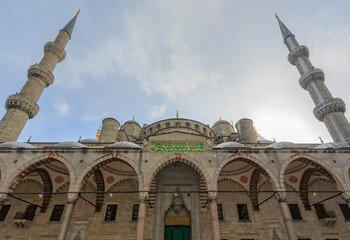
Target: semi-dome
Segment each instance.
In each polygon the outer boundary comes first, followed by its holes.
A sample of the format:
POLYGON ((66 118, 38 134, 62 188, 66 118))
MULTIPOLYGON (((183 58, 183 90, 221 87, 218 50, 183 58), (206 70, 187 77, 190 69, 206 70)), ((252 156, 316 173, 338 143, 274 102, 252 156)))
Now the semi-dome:
POLYGON ((84 145, 84 144, 76 142, 69 141, 65 141, 65 142, 58 143, 51 146, 49 147, 52 148, 86 148, 88 147, 84 145))
POLYGON ((246 146, 240 143, 236 142, 228 141, 230 142, 225 142, 220 144, 215 147, 216 148, 221 148, 219 149, 228 148, 240 148, 244 147, 242 148, 246 147, 246 146))
POLYGON ((0 144, 0 148, 25 148, 29 149, 32 148, 36 148, 36 147, 30 144, 22 142, 5 142, 0 144))
POLYGON ((337 142, 328 142, 330 143, 326 143, 316 146, 315 149, 338 149, 344 147, 350 147, 349 145, 343 143, 337 142))
POLYGON ((274 149, 289 148, 296 147, 296 145, 294 143, 290 142, 277 142, 273 143, 269 145, 266 147, 264 148, 269 149, 274 149))
POLYGON ((107 146, 104 148, 139 148, 137 149, 142 148, 136 144, 131 142, 121 141, 122 142, 117 142, 107 146))
POLYGON ((99 141, 95 139, 84 139, 79 141, 81 143, 95 143, 99 141))

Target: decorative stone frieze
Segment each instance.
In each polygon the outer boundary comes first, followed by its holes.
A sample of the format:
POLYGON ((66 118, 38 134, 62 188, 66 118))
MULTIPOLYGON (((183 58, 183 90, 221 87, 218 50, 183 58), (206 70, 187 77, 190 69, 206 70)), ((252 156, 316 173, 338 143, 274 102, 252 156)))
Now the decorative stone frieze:
POLYGON ((333 98, 325 101, 316 106, 313 111, 314 115, 319 121, 323 121, 324 118, 328 115, 335 112, 340 112, 344 113, 346 111, 346 107, 345 104, 342 99, 338 98, 333 98))
POLYGON ((27 73, 28 78, 32 78, 31 77, 40 79, 41 80, 44 82, 46 87, 50 86, 53 83, 54 79, 54 75, 48 69, 43 66, 36 64, 35 64, 31 66, 30 67, 28 70, 28 75, 27 73))
POLYGON ((307 47, 305 46, 299 46, 294 49, 294 50, 289 53, 288 58, 289 61, 292 65, 296 65, 297 59, 301 57, 309 57, 309 51, 307 47))
POLYGON ((64 49, 59 47, 58 45, 53 42, 47 42, 44 47, 44 50, 45 54, 49 52, 56 55, 58 57, 59 61, 60 62, 64 60, 66 55, 66 53, 64 49))
POLYGON ((325 78, 324 74, 322 70, 317 68, 315 68, 307 72, 300 77, 299 82, 300 86, 304 89, 307 90, 308 86, 313 82, 320 80, 320 81, 324 81, 325 79, 325 78))
POLYGON ((7 98, 5 106, 6 109, 15 108, 19 109, 27 113, 30 119, 34 117, 39 111, 39 107, 37 103, 30 99, 22 95, 18 94, 15 94, 11 95, 7 98))

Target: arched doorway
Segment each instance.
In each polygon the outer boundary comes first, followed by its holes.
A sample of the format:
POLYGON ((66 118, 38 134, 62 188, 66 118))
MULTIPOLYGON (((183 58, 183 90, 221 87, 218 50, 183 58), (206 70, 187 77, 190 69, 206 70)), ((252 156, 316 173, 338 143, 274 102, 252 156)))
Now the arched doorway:
POLYGON ((169 164, 163 167, 156 175, 154 179, 156 194, 155 208, 156 212, 155 231, 154 235, 156 240, 161 239, 170 240, 184 240, 190 239, 197 240, 201 239, 200 232, 201 234, 200 199, 200 191, 201 175, 192 167, 182 162, 178 161, 169 164))

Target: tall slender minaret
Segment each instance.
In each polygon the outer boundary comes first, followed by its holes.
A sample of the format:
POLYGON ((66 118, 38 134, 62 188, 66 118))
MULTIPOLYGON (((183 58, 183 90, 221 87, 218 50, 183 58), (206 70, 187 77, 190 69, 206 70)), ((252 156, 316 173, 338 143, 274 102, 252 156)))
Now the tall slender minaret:
POLYGON ((46 87, 50 86, 54 80, 53 72, 57 64, 65 59, 66 53, 64 49, 71 38, 72 32, 78 15, 80 11, 78 11, 76 15, 62 28, 54 41, 46 43, 44 49, 44 55, 39 64, 35 64, 29 67, 27 77, 29 78, 20 92, 9 96, 6 101, 5 107, 7 111, 0 122, 0 142, 16 141, 23 129, 28 119, 33 118, 38 113, 39 109, 37 102, 46 87))
POLYGON ((345 116, 344 113, 346 109, 345 104, 341 98, 334 98, 324 83, 325 79, 322 69, 314 68, 309 59, 309 49, 305 46, 300 46, 294 36, 276 15, 282 34, 285 43, 289 51, 288 59, 291 64, 296 66, 301 76, 299 80, 301 87, 308 91, 316 106, 313 111, 314 115, 319 121, 324 122, 334 142, 341 142, 350 144, 350 126, 349 122, 345 116))

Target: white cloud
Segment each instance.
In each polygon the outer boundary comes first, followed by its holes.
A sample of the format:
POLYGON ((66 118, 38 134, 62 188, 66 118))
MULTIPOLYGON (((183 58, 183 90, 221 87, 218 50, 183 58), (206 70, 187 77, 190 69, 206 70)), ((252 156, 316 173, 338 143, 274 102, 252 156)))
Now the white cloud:
POLYGON ((150 108, 146 114, 148 119, 152 120, 163 117, 165 113, 165 112, 168 107, 166 104, 160 104, 162 105, 158 105, 151 107, 153 108, 150 108))
POLYGON ((58 111, 59 115, 64 116, 65 116, 69 113, 70 109, 70 105, 69 104, 66 100, 67 99, 60 98, 58 100, 57 98, 53 104, 54 109, 56 109, 58 111))

